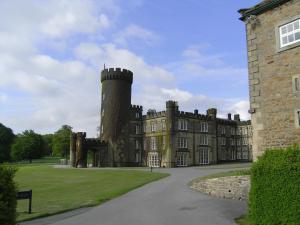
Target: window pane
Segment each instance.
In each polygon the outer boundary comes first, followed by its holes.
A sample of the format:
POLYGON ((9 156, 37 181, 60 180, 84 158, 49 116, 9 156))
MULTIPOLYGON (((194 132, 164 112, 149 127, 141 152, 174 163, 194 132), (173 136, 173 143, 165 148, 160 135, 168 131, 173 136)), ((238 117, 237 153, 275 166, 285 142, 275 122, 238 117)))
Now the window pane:
POLYGON ((299 29, 299 20, 295 22, 294 23, 294 27, 295 31, 297 29, 299 29))
POLYGON ((300 40, 300 32, 296 32, 298 33, 295 33, 295 40, 300 40))
POLYGON ((287 24, 287 28, 288 32, 294 31, 293 30, 293 24, 289 24, 288 26, 287 24))
POLYGON ((288 36, 288 42, 293 42, 294 40, 294 35, 292 34, 288 36))
POLYGON ((284 25, 281 29, 281 33, 284 34, 287 32, 287 27, 285 26, 284 25))

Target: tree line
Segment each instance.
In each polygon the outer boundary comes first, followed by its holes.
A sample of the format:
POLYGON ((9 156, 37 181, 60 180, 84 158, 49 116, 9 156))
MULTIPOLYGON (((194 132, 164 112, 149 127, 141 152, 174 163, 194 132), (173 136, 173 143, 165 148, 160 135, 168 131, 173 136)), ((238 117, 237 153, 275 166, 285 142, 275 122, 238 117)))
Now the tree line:
POLYGON ((37 133, 32 130, 26 130, 19 134, 14 134, 11 128, 7 127, 0 122, 0 163, 7 162, 26 160, 32 161, 32 159, 36 159, 47 156, 67 157, 69 153, 70 135, 72 131, 72 127, 68 125, 64 125, 58 130, 55 133, 42 135, 37 133))

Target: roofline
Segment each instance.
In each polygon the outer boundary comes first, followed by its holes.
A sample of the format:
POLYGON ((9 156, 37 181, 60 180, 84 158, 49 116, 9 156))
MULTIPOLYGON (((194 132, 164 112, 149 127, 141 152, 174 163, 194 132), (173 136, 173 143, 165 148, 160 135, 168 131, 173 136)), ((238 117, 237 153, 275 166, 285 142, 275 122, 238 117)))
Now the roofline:
POLYGON ((291 0, 273 0, 269 1, 265 1, 258 4, 253 7, 245 9, 241 9, 237 11, 243 16, 239 18, 240 20, 245 21, 246 18, 251 15, 257 15, 261 14, 265 12, 289 1, 291 0))

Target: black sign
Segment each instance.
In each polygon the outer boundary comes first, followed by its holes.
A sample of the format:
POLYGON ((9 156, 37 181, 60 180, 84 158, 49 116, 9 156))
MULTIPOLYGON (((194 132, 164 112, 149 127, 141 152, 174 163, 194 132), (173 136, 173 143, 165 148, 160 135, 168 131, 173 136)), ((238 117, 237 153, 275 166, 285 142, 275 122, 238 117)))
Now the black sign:
POLYGON ((17 197, 18 200, 27 199, 29 199, 29 202, 28 213, 31 214, 32 204, 32 190, 28 190, 30 191, 22 191, 18 192, 16 197, 17 197))

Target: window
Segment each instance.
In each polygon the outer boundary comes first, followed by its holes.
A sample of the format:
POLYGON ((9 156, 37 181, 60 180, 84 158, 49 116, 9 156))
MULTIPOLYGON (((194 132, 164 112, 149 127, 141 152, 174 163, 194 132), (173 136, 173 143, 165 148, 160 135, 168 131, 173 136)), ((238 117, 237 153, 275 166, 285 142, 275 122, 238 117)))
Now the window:
POLYGON ((243 138, 242 141, 243 145, 248 145, 248 139, 247 138, 243 138))
POLYGON ((101 116, 102 115, 103 118, 104 114, 104 107, 102 110, 101 116))
POLYGON ((206 122, 201 122, 200 125, 200 131, 203 132, 208 132, 208 123, 206 122))
POLYGON ((151 122, 151 132, 155 132, 156 130, 156 123, 155 122, 151 122))
POLYGON ((101 126, 101 134, 103 134, 103 123, 101 126))
POLYGON ((136 112, 135 116, 136 118, 140 118, 140 113, 138 112, 136 112))
POLYGON ((241 140, 239 139, 237 139, 237 146, 240 146, 241 144, 241 140))
POLYGON ((144 123, 144 127, 143 130, 144 128, 144 133, 148 132, 147 131, 147 125, 148 124, 144 123))
POLYGON ((226 138, 221 138, 221 145, 225 146, 226 144, 226 138))
POLYGON ((140 142, 137 140, 135 140, 135 147, 136 149, 140 149, 140 142))
POLYGON ((187 166, 187 153, 182 153, 178 155, 177 160, 177 166, 187 166))
POLYGON ((140 158, 140 153, 138 152, 137 151, 135 155, 136 161, 135 159, 136 163, 139 163, 141 161, 140 158))
POLYGON ((231 146, 235 146, 235 140, 233 139, 231 139, 231 146))
POLYGON ((231 128, 231 135, 235 135, 235 128, 231 128))
POLYGON ((103 92, 102 97, 102 101, 106 100, 105 99, 105 94, 103 92))
POLYGON ((236 158, 236 153, 234 149, 232 149, 231 152, 231 160, 235 160, 236 158))
POLYGON ((151 167, 159 167, 159 158, 157 153, 149 153, 148 158, 148 166, 151 167))
POLYGON ((156 150, 157 148, 156 141, 156 137, 151 137, 151 150, 156 150))
POLYGON ((200 148, 199 153, 199 164, 204 165, 209 164, 209 149, 207 148, 200 148))
POLYGON ((223 126, 221 126, 221 134, 226 134, 226 128, 223 126))
POLYGON ((296 121, 297 127, 300 127, 300 110, 297 110, 296 113, 296 121))
POLYGON ((138 124, 136 124, 135 129, 135 134, 140 134, 141 130, 141 126, 138 124))
POLYGON ((179 137, 178 140, 178 147, 181 148, 188 148, 188 143, 187 138, 185 138, 179 137))
POLYGON ((293 91, 296 92, 300 92, 300 76, 294 76, 293 79, 293 91))
POLYGON ((181 130, 187 130, 187 120, 178 120, 178 129, 181 130))
POLYGON ((200 145, 208 145, 208 135, 200 135, 200 145))
POLYGON ((299 19, 287 24, 280 27, 279 26, 280 38, 280 46, 281 48, 298 42, 300 41, 300 19, 299 19))
POLYGON ((162 130, 166 130, 166 120, 162 120, 161 122, 162 124, 162 130))

